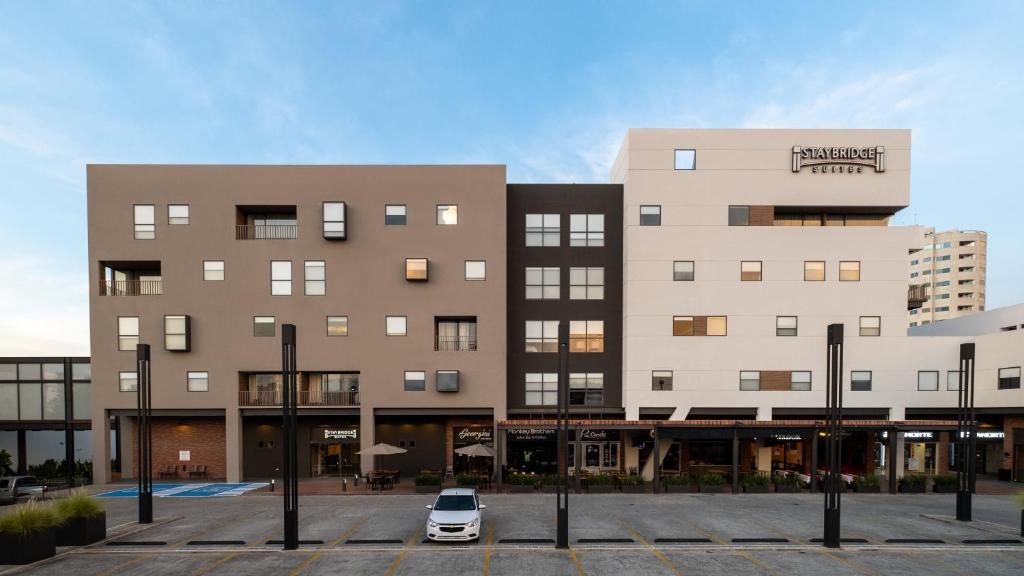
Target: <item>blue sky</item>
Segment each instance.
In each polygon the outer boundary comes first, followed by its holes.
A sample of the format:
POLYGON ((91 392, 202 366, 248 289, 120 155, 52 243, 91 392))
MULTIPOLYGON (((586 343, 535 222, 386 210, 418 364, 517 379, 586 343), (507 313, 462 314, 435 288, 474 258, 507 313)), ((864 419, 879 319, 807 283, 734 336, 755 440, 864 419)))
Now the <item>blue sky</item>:
POLYGON ((626 127, 902 127, 914 130, 912 204, 896 221, 989 231, 988 308, 1024 301, 1024 268, 1016 262, 1024 250, 1019 154, 1022 150, 1024 86, 1024 4, 1017 2, 592 2, 161 2, 37 2, 0 0, 0 193, 8 215, 0 229, 0 355, 88 353, 85 163, 506 163, 511 181, 603 182, 626 127))

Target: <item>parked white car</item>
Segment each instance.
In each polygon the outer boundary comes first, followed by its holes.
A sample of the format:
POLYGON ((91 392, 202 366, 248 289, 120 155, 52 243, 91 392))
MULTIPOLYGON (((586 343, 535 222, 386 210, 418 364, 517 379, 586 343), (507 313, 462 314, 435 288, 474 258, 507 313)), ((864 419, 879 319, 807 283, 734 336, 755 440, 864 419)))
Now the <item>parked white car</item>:
POLYGON ((44 485, 38 481, 35 477, 27 476, 15 476, 0 478, 0 503, 15 503, 19 497, 36 497, 43 496, 46 490, 44 485))
POLYGON ((471 488, 455 488, 442 490, 433 505, 426 505, 427 509, 431 510, 427 522, 427 538, 432 541, 473 541, 478 540, 481 533, 481 512, 487 506, 480 504, 476 490, 471 488))

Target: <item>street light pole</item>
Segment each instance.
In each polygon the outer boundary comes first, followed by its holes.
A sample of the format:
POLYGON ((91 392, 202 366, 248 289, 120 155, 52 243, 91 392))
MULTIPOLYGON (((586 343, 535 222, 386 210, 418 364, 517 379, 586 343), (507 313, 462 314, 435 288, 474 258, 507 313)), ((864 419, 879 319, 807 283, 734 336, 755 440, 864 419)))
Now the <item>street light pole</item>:
POLYGON ((976 451, 976 427, 974 403, 974 375, 975 343, 962 343, 960 347, 959 369, 958 414, 956 453, 958 458, 957 465, 957 481, 956 516, 958 521, 972 521, 972 495, 975 485, 976 467, 974 455, 976 451))
POLYGON ((839 482, 843 481, 840 473, 841 449, 843 389, 842 384, 843 356, 843 324, 829 324, 827 334, 827 371, 826 404, 828 435, 826 439, 826 455, 827 467, 824 486, 825 498, 823 546, 830 548, 840 548, 840 522, 841 512, 839 482))
POLYGON ((297 447, 296 442, 297 414, 296 338, 295 324, 282 324, 282 369, 283 391, 282 407, 284 447, 283 452, 283 465, 284 533, 283 544, 284 550, 295 550, 299 547, 298 532, 297 447))
POLYGON ((569 328, 568 321, 563 320, 559 322, 558 343, 559 358, 558 379, 557 437, 558 443, 557 519, 556 548, 565 549, 569 547, 568 540, 568 472, 567 463, 568 441, 568 408, 569 400, 568 365, 568 351, 569 328))
POLYGON ((152 423, 150 346, 146 344, 137 344, 137 432, 138 446, 137 450, 138 470, 138 501, 139 524, 152 524, 152 423))

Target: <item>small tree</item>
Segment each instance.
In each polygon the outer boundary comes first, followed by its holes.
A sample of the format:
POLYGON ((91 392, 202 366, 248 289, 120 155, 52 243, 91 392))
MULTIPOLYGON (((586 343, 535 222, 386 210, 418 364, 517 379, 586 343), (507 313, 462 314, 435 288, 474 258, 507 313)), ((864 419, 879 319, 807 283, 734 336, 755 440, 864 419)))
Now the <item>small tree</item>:
POLYGON ((11 469, 13 461, 12 456, 6 449, 0 449, 0 474, 4 473, 11 469))

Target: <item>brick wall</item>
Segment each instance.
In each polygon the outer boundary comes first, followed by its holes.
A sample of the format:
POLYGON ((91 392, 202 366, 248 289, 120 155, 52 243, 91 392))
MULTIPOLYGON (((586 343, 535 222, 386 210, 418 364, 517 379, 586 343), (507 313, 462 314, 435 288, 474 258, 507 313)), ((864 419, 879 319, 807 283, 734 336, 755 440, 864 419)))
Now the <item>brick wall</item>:
MULTIPOLYGON (((177 465, 179 478, 187 478, 187 473, 182 470, 182 466, 199 465, 207 466, 209 478, 222 479, 226 477, 226 436, 224 420, 220 418, 173 417, 169 418, 154 417, 152 429, 152 461, 154 478, 159 478, 159 472, 162 466, 177 465), (182 449, 190 451, 190 462, 179 461, 179 453, 182 449)), ((133 453, 137 450, 137 437, 133 435, 131 442, 133 453)), ((137 477, 137 462, 133 461, 132 477, 137 477)))

